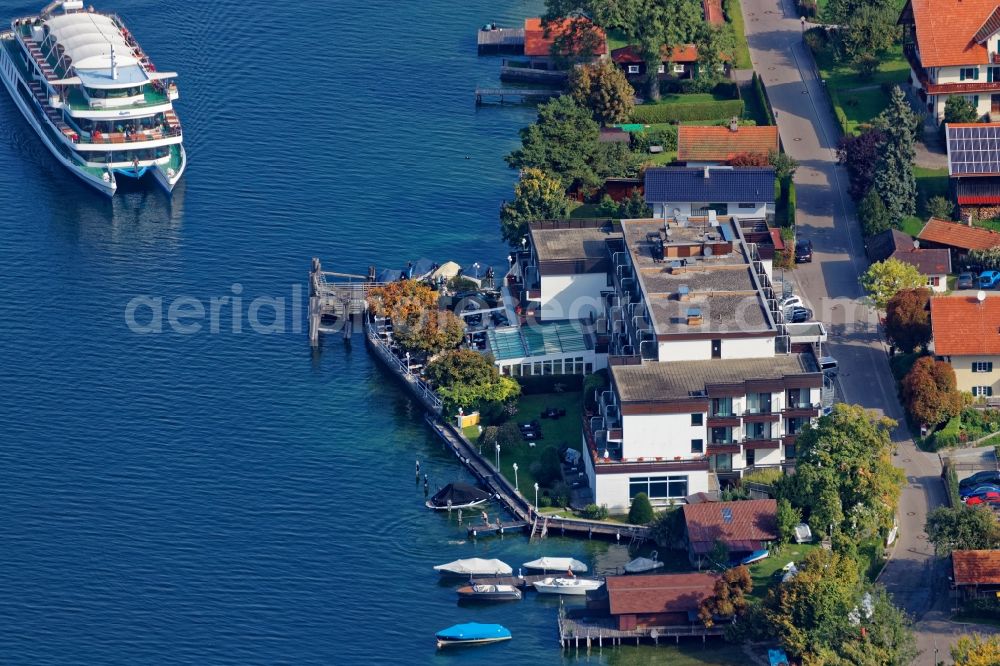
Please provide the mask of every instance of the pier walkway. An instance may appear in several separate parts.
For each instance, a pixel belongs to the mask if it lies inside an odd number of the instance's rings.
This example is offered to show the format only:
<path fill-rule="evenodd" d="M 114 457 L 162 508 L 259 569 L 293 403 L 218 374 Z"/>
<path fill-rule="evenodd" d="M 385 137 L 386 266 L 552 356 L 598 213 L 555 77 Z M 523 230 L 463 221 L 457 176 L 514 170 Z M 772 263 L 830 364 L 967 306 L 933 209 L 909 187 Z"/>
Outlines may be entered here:
<path fill-rule="evenodd" d="M 479 55 L 510 54 L 520 55 L 524 53 L 525 33 L 524 28 L 498 28 L 489 30 L 481 29 L 477 31 L 477 50 Z"/>
<path fill-rule="evenodd" d="M 566 617 L 564 608 L 561 607 L 558 620 L 559 638 L 562 648 L 579 647 L 582 641 L 585 648 L 602 647 L 606 641 L 609 647 L 632 641 L 638 646 L 642 640 L 657 642 L 661 639 L 673 638 L 677 644 L 682 637 L 700 637 L 704 643 L 708 637 L 722 637 L 725 632 L 725 625 L 716 625 L 708 629 L 700 624 L 669 626 L 655 626 L 638 628 L 634 630 L 619 630 L 611 617 L 601 618 L 574 619 Z"/>
<path fill-rule="evenodd" d="M 529 89 L 507 88 L 475 88 L 475 102 L 477 107 L 490 102 L 502 104 L 506 101 L 513 102 L 523 102 L 545 100 L 557 96 L 562 95 L 564 91 L 559 89 Z"/>

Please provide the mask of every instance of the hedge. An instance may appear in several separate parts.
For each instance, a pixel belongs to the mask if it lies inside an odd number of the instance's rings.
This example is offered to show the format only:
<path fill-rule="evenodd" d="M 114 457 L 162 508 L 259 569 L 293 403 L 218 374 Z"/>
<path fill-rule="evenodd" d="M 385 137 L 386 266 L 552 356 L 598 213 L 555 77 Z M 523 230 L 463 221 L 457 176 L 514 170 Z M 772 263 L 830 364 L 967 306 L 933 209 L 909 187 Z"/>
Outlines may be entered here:
<path fill-rule="evenodd" d="M 675 151 L 677 148 L 677 126 L 671 124 L 671 126 L 645 130 L 636 133 L 632 135 L 633 149 L 643 153 L 647 152 L 650 145 L 661 145 L 665 151 Z"/>
<path fill-rule="evenodd" d="M 713 120 L 729 117 L 740 117 L 743 113 L 744 104 L 741 99 L 706 102 L 651 104 L 636 105 L 631 117 L 632 122 L 648 124 L 704 120 Z"/>
<path fill-rule="evenodd" d="M 545 375 L 516 377 L 522 389 L 522 394 L 527 395 L 549 393 L 555 392 L 557 384 L 562 391 L 583 391 L 584 375 L 579 374 Z"/>
<path fill-rule="evenodd" d="M 797 204 L 796 199 L 796 191 L 794 182 L 789 178 L 786 185 L 787 199 L 787 223 L 789 227 L 794 227 L 796 223 L 796 208 Z"/>
<path fill-rule="evenodd" d="M 776 121 L 774 116 L 772 107 L 763 82 L 755 71 L 751 79 L 753 93 L 762 109 L 763 107 L 769 125 L 776 125 Z"/>

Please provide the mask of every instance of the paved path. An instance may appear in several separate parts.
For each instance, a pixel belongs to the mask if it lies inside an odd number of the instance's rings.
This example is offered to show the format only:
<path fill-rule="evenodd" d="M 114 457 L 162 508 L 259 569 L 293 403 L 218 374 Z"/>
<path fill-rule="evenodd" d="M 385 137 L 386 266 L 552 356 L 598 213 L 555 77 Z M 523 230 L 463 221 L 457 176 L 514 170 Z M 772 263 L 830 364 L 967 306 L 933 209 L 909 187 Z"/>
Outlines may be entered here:
<path fill-rule="evenodd" d="M 838 128 L 811 58 L 801 40 L 801 25 L 789 0 L 742 0 L 752 60 L 767 87 L 785 150 L 801 164 L 796 174 L 798 210 L 796 217 L 799 237 L 813 240 L 815 263 L 803 265 L 794 272 L 801 291 L 831 331 L 827 351 L 840 361 L 842 393 L 846 402 L 861 404 L 903 423 L 903 415 L 873 314 L 859 303 L 862 292 L 857 277 L 867 268 L 863 241 L 848 190 L 847 173 L 835 163 Z M 908 482 L 902 493 L 898 542 L 880 578 L 897 602 L 918 620 L 936 607 L 947 608 L 946 594 L 929 582 L 947 580 L 933 573 L 934 553 L 922 530 L 928 509 L 943 503 L 945 498 L 937 456 L 917 451 L 904 427 L 892 433 L 897 445 L 896 465 L 904 469 Z M 926 650 L 916 663 L 933 664 L 933 636 L 919 627 L 922 648 Z"/>

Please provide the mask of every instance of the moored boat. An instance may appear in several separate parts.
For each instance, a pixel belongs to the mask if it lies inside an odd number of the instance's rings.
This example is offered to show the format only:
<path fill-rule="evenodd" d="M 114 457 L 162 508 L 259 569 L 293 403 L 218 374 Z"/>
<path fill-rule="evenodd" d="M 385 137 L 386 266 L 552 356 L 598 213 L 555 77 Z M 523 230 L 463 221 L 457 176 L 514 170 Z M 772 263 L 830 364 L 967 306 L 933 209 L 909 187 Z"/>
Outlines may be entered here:
<path fill-rule="evenodd" d="M 448 510 L 469 508 L 481 505 L 490 499 L 490 494 L 470 484 L 459 482 L 454 482 L 447 485 L 432 496 L 425 504 L 429 508 L 437 510 Z"/>
<path fill-rule="evenodd" d="M 589 591 L 595 590 L 604 585 L 603 581 L 591 579 L 579 578 L 557 578 L 551 577 L 533 583 L 534 588 L 538 593 L 547 594 L 555 594 L 579 596 L 584 595 Z"/>
<path fill-rule="evenodd" d="M 564 557 L 543 557 L 523 564 L 524 568 L 533 570 L 548 571 L 569 571 L 575 573 L 585 573 L 588 569 L 587 565 L 580 561 L 572 558 Z"/>
<path fill-rule="evenodd" d="M 497 559 L 470 558 L 457 560 L 446 564 L 438 565 L 433 568 L 444 576 L 509 575 L 513 574 L 512 567 Z"/>
<path fill-rule="evenodd" d="M 148 172 L 169 192 L 176 185 L 187 166 L 181 127 L 172 104 L 178 97 L 175 72 L 158 70 L 117 15 L 85 10 L 83 0 L 54 0 L 37 15 L 14 19 L 10 31 L 0 32 L 0 78 L 18 108 L 56 160 L 85 183 L 111 197 L 117 190 L 119 176 L 138 179 Z"/>
<path fill-rule="evenodd" d="M 511 639 L 511 632 L 500 624 L 466 623 L 456 625 L 440 631 L 436 635 L 438 648 L 455 645 L 471 645 L 492 643 Z"/>
<path fill-rule="evenodd" d="M 520 600 L 522 596 L 521 590 L 512 585 L 506 584 L 474 584 L 472 585 L 464 586 L 457 589 L 457 593 L 460 599 L 467 600 L 492 601 L 501 601 Z"/>
<path fill-rule="evenodd" d="M 663 567 L 664 563 L 651 558 L 639 557 L 634 559 L 625 565 L 624 568 L 625 573 L 630 574 L 636 574 L 648 572 Z"/>

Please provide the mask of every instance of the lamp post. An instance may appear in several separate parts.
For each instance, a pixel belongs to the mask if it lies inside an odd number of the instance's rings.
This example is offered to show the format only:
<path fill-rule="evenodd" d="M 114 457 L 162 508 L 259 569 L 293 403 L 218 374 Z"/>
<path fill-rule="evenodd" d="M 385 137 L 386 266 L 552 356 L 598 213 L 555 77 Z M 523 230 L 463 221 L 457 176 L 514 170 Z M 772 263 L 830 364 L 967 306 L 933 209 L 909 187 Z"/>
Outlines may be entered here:
<path fill-rule="evenodd" d="M 496 443 L 495 447 L 496 453 L 496 459 L 497 461 L 496 468 L 499 473 L 500 463 L 500 455 L 501 447 L 499 443 Z"/>
<path fill-rule="evenodd" d="M 534 484 L 535 498 L 535 511 L 537 514 L 538 510 L 538 497 L 539 485 L 536 481 Z"/>
<path fill-rule="evenodd" d="M 800 20 L 801 22 L 801 26 L 802 34 L 804 35 L 806 20 L 805 16 L 802 16 Z"/>
<path fill-rule="evenodd" d="M 473 265 L 474 270 L 476 279 L 478 280 L 480 276 L 479 275 L 479 271 L 480 265 L 477 261 Z"/>
<path fill-rule="evenodd" d="M 406 365 L 407 372 L 409 375 L 410 371 L 410 354 L 411 353 L 407 352 L 405 353 Z"/>
<path fill-rule="evenodd" d="M 517 475 L 518 469 L 518 465 L 515 461 L 515 463 L 513 463 L 513 468 L 515 479 L 515 488 L 519 491 L 518 479 Z"/>

